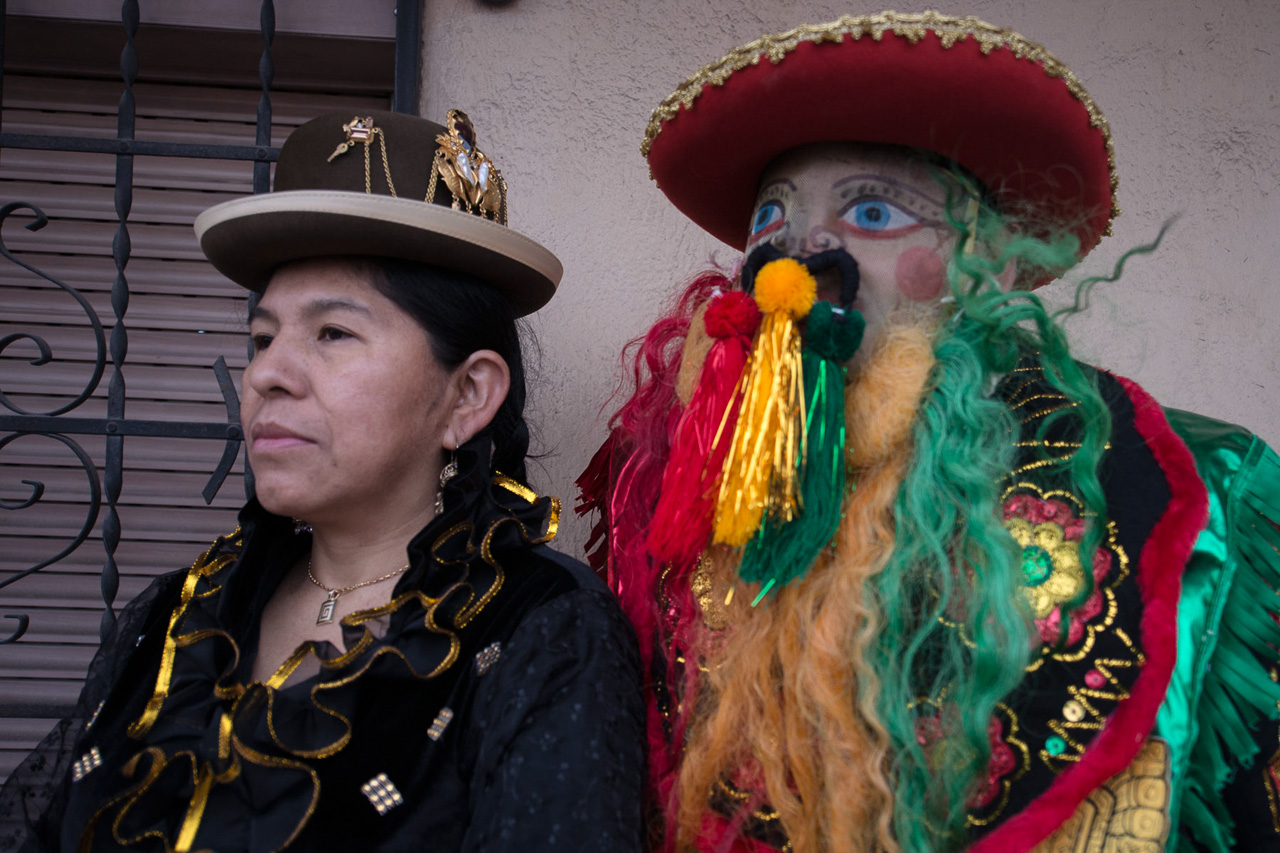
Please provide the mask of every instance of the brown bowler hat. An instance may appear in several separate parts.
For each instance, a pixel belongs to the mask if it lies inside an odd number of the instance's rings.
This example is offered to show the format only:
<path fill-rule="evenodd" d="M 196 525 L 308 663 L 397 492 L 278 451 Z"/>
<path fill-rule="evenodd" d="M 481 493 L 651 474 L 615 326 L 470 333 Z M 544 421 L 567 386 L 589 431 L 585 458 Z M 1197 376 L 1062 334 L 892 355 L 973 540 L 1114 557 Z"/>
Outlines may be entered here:
<path fill-rule="evenodd" d="M 320 256 L 377 256 L 417 261 L 476 276 L 500 288 L 521 317 L 538 309 L 552 297 L 563 272 L 559 260 L 543 246 L 506 226 L 506 185 L 499 171 L 477 146 L 475 130 L 464 112 L 451 110 L 445 127 L 415 116 L 379 111 L 353 117 L 350 113 L 334 113 L 311 120 L 291 133 L 281 150 L 272 192 L 216 204 L 196 217 L 195 228 L 202 250 L 216 269 L 240 285 L 261 293 L 280 264 Z"/>

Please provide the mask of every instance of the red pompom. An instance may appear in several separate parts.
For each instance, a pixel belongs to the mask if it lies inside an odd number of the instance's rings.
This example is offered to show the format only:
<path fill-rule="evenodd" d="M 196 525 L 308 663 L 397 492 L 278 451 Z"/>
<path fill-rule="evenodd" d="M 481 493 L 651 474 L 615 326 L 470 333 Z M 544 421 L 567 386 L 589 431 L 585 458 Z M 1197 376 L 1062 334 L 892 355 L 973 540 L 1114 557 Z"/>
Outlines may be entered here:
<path fill-rule="evenodd" d="M 756 301 L 743 291 L 727 291 L 712 299 L 705 315 L 705 326 L 708 334 L 716 338 L 724 338 L 736 335 L 752 336 L 761 322 L 761 313 Z"/>

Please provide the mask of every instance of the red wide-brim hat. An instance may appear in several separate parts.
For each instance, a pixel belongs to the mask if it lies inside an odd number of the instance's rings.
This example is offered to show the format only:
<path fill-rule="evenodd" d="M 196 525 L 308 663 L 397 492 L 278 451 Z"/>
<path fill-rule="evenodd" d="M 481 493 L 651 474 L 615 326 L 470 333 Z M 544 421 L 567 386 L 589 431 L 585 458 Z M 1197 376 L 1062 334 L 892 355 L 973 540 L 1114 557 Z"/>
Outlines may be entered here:
<path fill-rule="evenodd" d="M 901 145 L 927 150 L 960 164 L 982 181 L 1004 209 L 1079 235 L 1082 257 L 1098 243 L 1119 211 L 1114 197 L 1118 181 L 1110 130 L 1103 115 L 1072 73 L 1046 49 L 1017 34 L 970 17 L 886 12 L 802 27 L 745 44 L 691 76 L 653 112 L 642 148 L 655 182 L 679 210 L 718 239 L 740 250 L 745 246 L 761 174 L 772 160 L 790 149 L 810 143 L 840 141 Z"/>

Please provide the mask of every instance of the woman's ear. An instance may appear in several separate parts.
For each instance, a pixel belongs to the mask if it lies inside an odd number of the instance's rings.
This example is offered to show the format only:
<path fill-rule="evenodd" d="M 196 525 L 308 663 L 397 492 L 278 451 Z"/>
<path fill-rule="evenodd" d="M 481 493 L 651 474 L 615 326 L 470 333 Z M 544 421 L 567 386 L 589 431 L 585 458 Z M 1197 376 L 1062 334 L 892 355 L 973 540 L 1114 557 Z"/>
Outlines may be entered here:
<path fill-rule="evenodd" d="M 451 379 L 455 392 L 455 401 L 443 438 L 446 449 L 456 449 L 491 423 L 507 396 L 510 385 L 509 366 L 499 354 L 491 350 L 477 350 L 454 370 Z"/>

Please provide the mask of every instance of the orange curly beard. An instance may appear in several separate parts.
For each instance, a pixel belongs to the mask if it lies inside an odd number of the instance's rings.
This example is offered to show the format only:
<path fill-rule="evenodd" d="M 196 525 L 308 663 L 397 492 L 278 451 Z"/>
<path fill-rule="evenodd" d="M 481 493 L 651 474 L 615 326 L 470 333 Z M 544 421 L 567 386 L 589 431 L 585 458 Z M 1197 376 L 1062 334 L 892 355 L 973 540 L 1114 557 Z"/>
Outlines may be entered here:
<path fill-rule="evenodd" d="M 698 649 L 703 671 L 692 713 L 676 793 L 677 848 L 715 848 L 720 839 L 707 837 L 708 792 L 722 779 L 755 789 L 743 808 L 756 810 L 765 802 L 776 814 L 795 851 L 899 850 L 891 831 L 893 797 L 887 779 L 888 738 L 874 711 L 878 684 L 863 661 L 878 620 L 863 594 L 866 582 L 883 568 L 894 545 L 894 502 L 910 457 L 911 425 L 931 372 L 935 321 L 927 314 L 905 313 L 886 325 L 872 355 L 846 386 L 847 449 L 853 490 L 846 495 L 843 520 L 831 545 L 804 579 L 780 590 L 773 600 L 751 608 L 755 592 L 736 578 L 736 558 L 725 548 L 709 554 L 709 593 L 700 597 L 713 610 L 704 621 L 728 628 L 697 627 L 684 648 Z M 737 587 L 729 602 L 725 593 Z"/>

